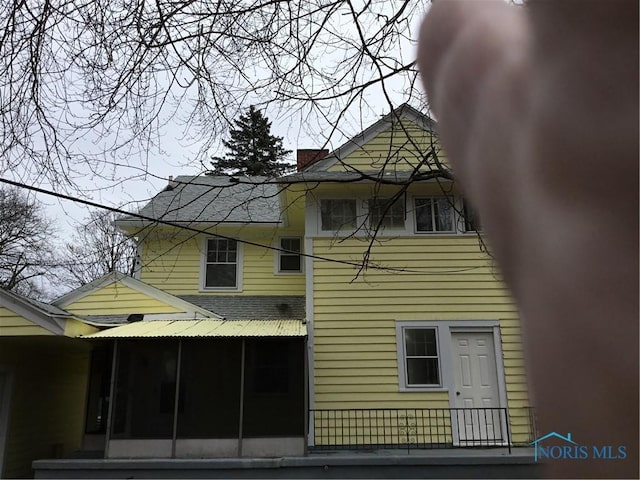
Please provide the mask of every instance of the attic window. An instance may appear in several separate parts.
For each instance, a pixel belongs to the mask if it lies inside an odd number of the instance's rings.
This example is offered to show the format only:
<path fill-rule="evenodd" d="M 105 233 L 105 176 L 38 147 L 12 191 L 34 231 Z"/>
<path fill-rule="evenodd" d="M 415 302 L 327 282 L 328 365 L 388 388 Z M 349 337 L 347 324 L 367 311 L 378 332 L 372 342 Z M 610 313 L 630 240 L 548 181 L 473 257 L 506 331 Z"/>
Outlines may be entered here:
<path fill-rule="evenodd" d="M 414 198 L 415 210 L 416 231 L 419 233 L 450 232 L 454 232 L 453 215 L 452 200 L 447 197 L 430 197 L 426 198 Z"/>
<path fill-rule="evenodd" d="M 368 200 L 369 220 L 370 228 L 375 229 L 379 227 L 391 229 L 405 229 L 405 207 L 403 198 L 397 199 L 392 202 L 393 199 L 375 198 Z"/>
<path fill-rule="evenodd" d="M 323 199 L 321 202 L 321 226 L 323 231 L 338 231 L 344 229 L 354 229 L 356 226 L 357 213 L 356 212 L 356 199 Z"/>
<path fill-rule="evenodd" d="M 464 199 L 463 202 L 464 226 L 464 231 L 466 232 L 481 231 L 481 223 L 476 210 L 469 204 L 468 200 Z"/>

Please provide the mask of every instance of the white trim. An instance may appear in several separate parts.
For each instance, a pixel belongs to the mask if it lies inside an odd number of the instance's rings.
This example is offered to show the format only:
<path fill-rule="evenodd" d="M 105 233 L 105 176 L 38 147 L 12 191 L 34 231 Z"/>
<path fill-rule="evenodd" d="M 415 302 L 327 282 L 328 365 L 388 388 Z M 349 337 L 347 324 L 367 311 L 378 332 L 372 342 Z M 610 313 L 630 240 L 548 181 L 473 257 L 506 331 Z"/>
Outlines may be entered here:
<path fill-rule="evenodd" d="M 506 424 L 509 420 L 508 415 L 508 406 L 506 392 L 506 381 L 505 377 L 500 332 L 500 324 L 498 320 L 481 320 L 408 320 L 396 321 L 399 392 L 421 392 L 448 391 L 450 409 L 456 406 L 454 360 L 453 356 L 452 333 L 461 332 L 480 332 L 491 333 L 493 337 L 499 402 L 496 408 L 506 408 L 506 415 L 502 427 L 506 433 Z M 399 370 L 404 367 L 404 357 L 401 357 L 400 342 L 404 340 L 401 335 L 401 328 L 407 326 L 421 328 L 431 328 L 436 327 L 438 334 L 441 381 L 441 388 L 432 388 L 424 387 L 420 388 L 403 386 L 403 373 Z M 452 428 L 453 444 L 457 445 L 460 441 L 456 428 Z M 508 445 L 506 440 L 503 445 Z"/>
<path fill-rule="evenodd" d="M 308 360 L 307 364 L 308 370 L 308 409 L 315 409 L 315 395 L 314 356 L 314 304 L 313 300 L 314 290 L 314 281 L 313 258 L 309 256 L 304 257 L 305 267 L 305 302 L 306 314 L 307 336 L 307 356 Z M 314 423 L 312 415 L 308 415 L 308 437 L 307 441 L 309 446 L 314 446 Z M 305 253 L 309 255 L 313 254 L 313 238 L 305 237 L 304 242 Z"/>
<path fill-rule="evenodd" d="M 274 250 L 274 275 L 281 275 L 285 276 L 296 275 L 302 275 L 305 271 L 305 265 L 304 256 L 300 256 L 300 271 L 280 271 L 280 259 L 282 252 L 279 250 Z M 283 248 L 281 244 L 282 239 L 296 239 L 300 240 L 300 244 L 301 254 L 304 254 L 305 250 L 304 245 L 304 238 L 303 234 L 295 235 L 297 234 L 291 234 L 287 235 L 275 236 L 274 245 L 277 249 Z"/>
<path fill-rule="evenodd" d="M 506 388 L 502 352 L 500 341 L 500 325 L 498 320 L 489 319 L 481 320 L 396 320 L 396 345 L 398 364 L 398 387 L 400 392 L 418 392 L 449 391 L 449 402 L 452 409 L 455 405 L 455 381 L 453 367 L 453 351 L 451 343 L 451 332 L 488 332 L 493 333 L 498 381 L 499 400 L 500 404 L 496 408 L 507 408 Z M 440 387 L 407 387 L 404 382 L 406 373 L 400 370 L 404 368 L 403 346 L 401 349 L 403 340 L 402 327 L 423 328 L 437 328 L 437 338 L 439 350 L 438 354 L 440 362 Z"/>
<path fill-rule="evenodd" d="M 141 280 L 142 264 L 143 249 L 144 243 L 137 238 L 136 245 L 136 250 L 135 265 L 134 269 L 133 276 L 136 280 Z"/>
<path fill-rule="evenodd" d="M 120 272 L 112 272 L 56 299 L 52 304 L 60 308 L 62 308 L 103 288 L 114 283 L 119 283 L 143 294 L 186 312 L 196 312 L 210 318 L 224 319 L 223 317 L 215 313 L 202 308 L 134 278 L 126 275 Z"/>
<path fill-rule="evenodd" d="M 221 238 L 213 236 L 204 236 L 201 240 L 200 252 L 201 256 L 200 267 L 199 292 L 242 292 L 243 286 L 243 272 L 244 268 L 243 255 L 243 243 L 235 238 L 228 238 L 232 240 L 236 240 L 236 287 L 209 287 L 205 286 L 208 245 L 208 240 L 217 240 Z"/>
<path fill-rule="evenodd" d="M 495 325 L 493 329 L 494 350 L 496 358 L 496 374 L 498 378 L 498 389 L 500 406 L 507 409 L 506 421 L 509 421 L 509 414 L 506 384 L 506 378 L 503 359 L 504 359 L 502 348 L 501 330 L 499 325 Z"/>
<path fill-rule="evenodd" d="M 324 195 L 318 198 L 317 225 L 317 231 L 319 235 L 333 236 L 343 234 L 347 236 L 359 230 L 359 225 L 362 225 L 362 222 L 366 221 L 366 212 L 364 213 L 362 204 L 364 201 L 362 196 L 343 194 L 337 195 Z M 338 201 L 353 201 L 355 205 L 355 226 L 353 229 L 349 228 L 345 228 L 338 230 L 324 230 L 322 224 L 322 202 L 333 200 Z"/>
<path fill-rule="evenodd" d="M 459 194 L 459 211 L 463 214 L 459 216 L 460 218 L 460 232 L 466 235 L 471 234 L 473 235 L 482 234 L 483 230 L 482 227 L 482 223 L 479 217 L 477 210 L 472 207 L 470 203 L 466 198 Z M 465 201 L 467 201 L 469 207 L 473 212 L 477 218 L 475 220 L 480 223 L 479 229 L 475 230 L 467 230 L 466 228 L 465 207 Z"/>
<path fill-rule="evenodd" d="M 30 321 L 35 324 L 56 335 L 64 335 L 66 323 L 66 318 L 43 312 L 27 302 L 7 291 L 0 289 L 0 306 L 1 306 Z M 66 314 L 70 317 L 72 314 Z"/>
<path fill-rule="evenodd" d="M 3 392 L 3 397 L 0 401 L 0 478 L 5 478 L 4 469 L 6 454 L 6 449 L 10 419 L 11 402 L 13 387 L 13 381 L 14 373 L 12 369 L 0 367 L 0 375 L 6 375 L 6 381 L 5 388 Z"/>
<path fill-rule="evenodd" d="M 410 225 L 410 231 L 412 235 L 419 236 L 430 236 L 453 235 L 457 235 L 462 232 L 457 229 L 458 215 L 456 214 L 458 195 L 447 195 L 441 194 L 431 195 L 419 194 L 415 193 L 410 196 L 410 202 L 408 202 L 407 215 Z M 447 198 L 447 197 L 451 198 L 453 204 L 451 214 L 452 230 L 444 231 L 417 231 L 417 225 L 415 199 L 422 199 Z"/>
<path fill-rule="evenodd" d="M 442 328 L 432 322 L 428 325 L 423 322 L 414 322 L 396 321 L 396 340 L 398 367 L 399 391 L 404 392 L 420 392 L 447 391 L 444 385 L 443 378 L 444 371 L 442 363 L 442 354 L 441 345 L 443 344 L 441 332 Z M 408 328 L 413 329 L 428 329 L 435 330 L 436 347 L 438 363 L 438 370 L 439 383 L 431 385 L 408 385 L 406 366 L 406 346 L 404 330 Z"/>
<path fill-rule="evenodd" d="M 393 195 L 377 196 L 369 192 L 364 193 L 350 194 L 340 194 L 332 195 L 328 193 L 314 197 L 314 202 L 307 205 L 307 216 L 314 220 L 313 224 L 309 225 L 313 230 L 307 230 L 308 234 L 318 237 L 340 237 L 338 238 L 350 237 L 367 238 L 372 236 L 373 230 L 369 223 L 368 201 L 374 199 L 389 199 Z M 354 200 L 356 203 L 356 225 L 354 229 L 346 228 L 339 230 L 323 230 L 322 225 L 321 204 L 323 200 Z M 376 236 L 388 238 L 408 236 L 412 235 L 409 225 L 407 207 L 406 209 L 407 196 L 403 194 L 405 207 L 405 224 L 404 228 L 391 228 L 381 227 Z M 308 214 L 313 211 L 313 215 Z"/>
<path fill-rule="evenodd" d="M 312 237 L 319 236 L 319 230 L 318 228 L 320 203 L 318 198 L 313 191 L 310 190 L 306 192 L 305 199 L 305 216 L 304 214 L 305 226 L 304 232 L 305 238 L 305 249 L 306 247 L 306 241 L 307 237 Z"/>
<path fill-rule="evenodd" d="M 372 229 L 369 224 L 368 201 L 374 198 L 383 199 L 389 198 L 393 195 L 375 197 L 370 193 L 360 193 L 353 194 L 342 193 L 334 194 L 307 195 L 307 204 L 305 213 L 306 235 L 322 238 L 344 238 L 348 237 L 361 238 L 367 238 L 372 236 Z M 405 213 L 405 225 L 403 229 L 381 227 L 376 236 L 385 238 L 406 237 L 444 237 L 477 236 L 477 231 L 464 231 L 464 217 L 458 213 L 462 207 L 462 197 L 455 194 L 448 195 L 438 194 L 420 194 L 416 192 L 404 195 Z M 444 231 L 417 231 L 415 200 L 427 198 L 448 198 L 453 199 L 453 205 L 451 213 L 452 230 Z M 338 231 L 322 229 L 321 202 L 325 200 L 356 200 L 356 229 L 345 228 Z"/>

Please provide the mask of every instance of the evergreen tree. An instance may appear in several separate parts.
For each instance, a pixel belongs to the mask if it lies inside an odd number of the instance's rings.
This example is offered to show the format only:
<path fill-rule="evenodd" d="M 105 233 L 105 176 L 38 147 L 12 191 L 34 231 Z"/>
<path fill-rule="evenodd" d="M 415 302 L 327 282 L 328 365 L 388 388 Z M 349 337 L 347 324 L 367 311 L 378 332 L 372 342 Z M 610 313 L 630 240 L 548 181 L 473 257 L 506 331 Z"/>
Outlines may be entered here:
<path fill-rule="evenodd" d="M 230 174 L 235 175 L 239 174 L 250 176 L 275 176 L 283 174 L 291 165 L 282 161 L 292 152 L 283 148 L 282 138 L 270 134 L 271 123 L 263 114 L 252 105 L 246 114 L 240 116 L 238 120 L 233 120 L 237 128 L 230 129 L 230 140 L 223 140 L 223 144 L 228 150 L 224 157 L 212 157 L 213 169 L 207 173 L 213 175 Z"/>

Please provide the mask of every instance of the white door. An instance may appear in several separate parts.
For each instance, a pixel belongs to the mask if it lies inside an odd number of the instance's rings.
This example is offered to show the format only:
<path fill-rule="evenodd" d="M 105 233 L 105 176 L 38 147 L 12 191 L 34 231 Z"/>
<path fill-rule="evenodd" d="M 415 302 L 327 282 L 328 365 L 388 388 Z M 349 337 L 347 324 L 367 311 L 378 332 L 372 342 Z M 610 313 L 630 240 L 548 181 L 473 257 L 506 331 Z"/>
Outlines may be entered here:
<path fill-rule="evenodd" d="M 457 430 L 457 435 L 461 445 L 490 445 L 501 444 L 507 440 L 503 426 L 504 422 L 504 414 L 500 409 L 497 370 L 493 336 L 492 332 L 452 332 L 453 355 L 455 380 L 455 409 L 452 414 L 453 422 L 453 428 Z"/>

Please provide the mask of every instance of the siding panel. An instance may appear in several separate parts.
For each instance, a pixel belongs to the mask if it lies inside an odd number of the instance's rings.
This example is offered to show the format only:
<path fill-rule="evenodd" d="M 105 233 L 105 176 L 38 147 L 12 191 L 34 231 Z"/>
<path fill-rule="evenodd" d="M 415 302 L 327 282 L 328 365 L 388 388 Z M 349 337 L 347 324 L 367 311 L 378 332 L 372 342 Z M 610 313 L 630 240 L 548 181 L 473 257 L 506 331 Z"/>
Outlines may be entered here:
<path fill-rule="evenodd" d="M 314 328 L 315 408 L 449 408 L 448 392 L 399 392 L 395 326 L 398 320 L 498 320 L 500 325 L 508 405 L 515 443 L 528 441 L 529 418 L 527 388 L 522 351 L 522 339 L 516 307 L 489 257 L 479 250 L 477 238 L 470 236 L 424 237 L 410 236 L 374 244 L 371 253 L 371 263 L 396 268 L 408 266 L 413 272 L 401 273 L 370 269 L 356 278 L 357 267 L 314 260 Z M 314 254 L 339 260 L 356 261 L 362 259 L 363 243 L 360 239 L 345 239 L 339 242 L 329 238 L 315 238 Z"/>
<path fill-rule="evenodd" d="M 0 472 L 1 478 L 17 478 L 32 477 L 31 462 L 37 459 L 62 457 L 80 449 L 84 424 L 84 417 L 89 360 L 88 346 L 78 343 L 72 347 L 68 339 L 58 337 L 20 338 L 0 338 L 0 366 L 12 372 L 13 376 L 8 435 L 7 439 L 4 472 Z"/>
<path fill-rule="evenodd" d="M 200 274 L 204 236 L 183 240 L 179 248 L 172 248 L 175 242 L 174 238 L 159 239 L 150 237 L 145 240 L 142 252 L 142 265 L 141 280 L 174 295 L 208 294 L 213 295 L 229 295 L 230 291 L 208 291 L 204 292 L 200 290 Z M 231 293 L 242 295 L 305 295 L 305 274 L 278 274 L 274 272 L 277 252 L 270 249 L 244 244 L 242 248 L 242 291 Z M 225 231 L 225 235 L 246 239 L 259 244 L 276 245 L 276 232 L 249 233 L 244 230 Z M 303 237 L 303 233 L 298 229 L 285 229 L 278 230 L 278 235 Z"/>
<path fill-rule="evenodd" d="M 66 310 L 81 315 L 121 314 L 142 313 L 175 313 L 182 311 L 156 299 L 148 296 L 138 291 L 117 283 L 113 283 L 76 301 L 65 307 Z"/>
<path fill-rule="evenodd" d="M 18 336 L 41 335 L 47 336 L 49 335 L 53 335 L 53 333 L 42 327 L 32 322 L 4 307 L 0 307 L 0 336 Z"/>

